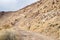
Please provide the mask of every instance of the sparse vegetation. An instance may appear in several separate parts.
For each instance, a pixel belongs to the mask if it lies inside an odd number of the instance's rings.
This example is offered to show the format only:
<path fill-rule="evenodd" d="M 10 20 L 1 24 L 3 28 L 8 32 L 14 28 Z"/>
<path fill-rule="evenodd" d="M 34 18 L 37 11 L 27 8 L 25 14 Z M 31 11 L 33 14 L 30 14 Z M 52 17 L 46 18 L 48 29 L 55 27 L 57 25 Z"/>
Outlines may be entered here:
<path fill-rule="evenodd" d="M 6 30 L 4 31 L 0 31 L 1 32 L 0 35 L 0 40 L 17 40 L 15 34 L 12 32 L 10 32 Z"/>

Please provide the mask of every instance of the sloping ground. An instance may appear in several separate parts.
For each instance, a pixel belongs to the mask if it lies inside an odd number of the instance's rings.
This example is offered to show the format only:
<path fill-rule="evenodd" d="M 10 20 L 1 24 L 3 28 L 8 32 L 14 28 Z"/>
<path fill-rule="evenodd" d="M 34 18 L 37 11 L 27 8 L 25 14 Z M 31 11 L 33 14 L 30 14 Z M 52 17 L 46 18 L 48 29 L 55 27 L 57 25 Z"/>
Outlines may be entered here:
<path fill-rule="evenodd" d="M 32 32 L 25 31 L 21 30 L 18 28 L 19 29 L 15 28 L 10 28 L 12 29 L 5 29 L 0 31 L 0 40 L 56 40 L 47 36 L 44 36 L 44 35 Z"/>
<path fill-rule="evenodd" d="M 1 30 L 4 29 L 12 27 L 16 27 L 17 28 L 18 26 L 21 30 L 25 30 L 28 31 L 26 30 L 31 31 L 38 32 L 38 33 L 49 36 L 57 40 L 60 40 L 60 0 L 43 0 L 39 1 L 22 9 L 15 12 L 8 13 L 0 17 L 0 28 Z"/>

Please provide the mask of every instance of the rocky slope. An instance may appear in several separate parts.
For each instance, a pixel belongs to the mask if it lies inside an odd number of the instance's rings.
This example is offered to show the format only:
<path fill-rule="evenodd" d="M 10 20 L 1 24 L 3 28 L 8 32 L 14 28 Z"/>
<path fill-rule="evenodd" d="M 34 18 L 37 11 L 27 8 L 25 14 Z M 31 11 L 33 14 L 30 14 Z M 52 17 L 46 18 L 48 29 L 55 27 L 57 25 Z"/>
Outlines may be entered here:
<path fill-rule="evenodd" d="M 12 28 L 13 27 L 17 27 L 15 28 L 19 27 L 21 30 L 25 30 L 28 31 L 26 30 L 30 31 L 37 32 L 41 34 L 43 34 L 47 36 L 49 36 L 57 40 L 60 40 L 60 0 L 41 0 L 39 1 L 24 8 L 20 10 L 13 12 L 2 12 L 3 14 L 3 16 L 0 16 L 0 30 L 5 29 Z M 7 14 L 4 14 L 5 13 Z M 1 15 L 2 15 L 2 14 L 1 13 Z"/>

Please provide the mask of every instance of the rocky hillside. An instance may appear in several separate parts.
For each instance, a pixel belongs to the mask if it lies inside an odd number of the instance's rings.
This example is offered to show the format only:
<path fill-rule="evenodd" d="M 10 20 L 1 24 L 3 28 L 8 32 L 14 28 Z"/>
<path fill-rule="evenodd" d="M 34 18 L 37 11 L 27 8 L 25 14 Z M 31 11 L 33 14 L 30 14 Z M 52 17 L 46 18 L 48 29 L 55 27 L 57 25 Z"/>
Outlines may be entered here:
<path fill-rule="evenodd" d="M 37 2 L 27 6 L 27 7 L 24 8 L 14 12 L 1 12 L 0 17 L 0 30 L 4 29 L 13 28 L 11 27 L 16 27 L 17 28 L 18 27 L 22 30 L 30 31 L 37 32 L 44 35 L 49 36 L 57 40 L 60 40 L 60 0 L 41 0 Z"/>

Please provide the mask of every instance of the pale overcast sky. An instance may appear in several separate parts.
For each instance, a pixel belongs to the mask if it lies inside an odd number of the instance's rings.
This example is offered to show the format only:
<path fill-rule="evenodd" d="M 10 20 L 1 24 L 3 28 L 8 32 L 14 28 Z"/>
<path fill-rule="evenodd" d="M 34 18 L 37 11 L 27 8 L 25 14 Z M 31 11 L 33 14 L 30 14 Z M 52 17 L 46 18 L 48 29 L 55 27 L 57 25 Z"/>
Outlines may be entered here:
<path fill-rule="evenodd" d="M 14 11 L 22 8 L 33 3 L 37 1 L 38 0 L 0 0 L 0 11 Z"/>

